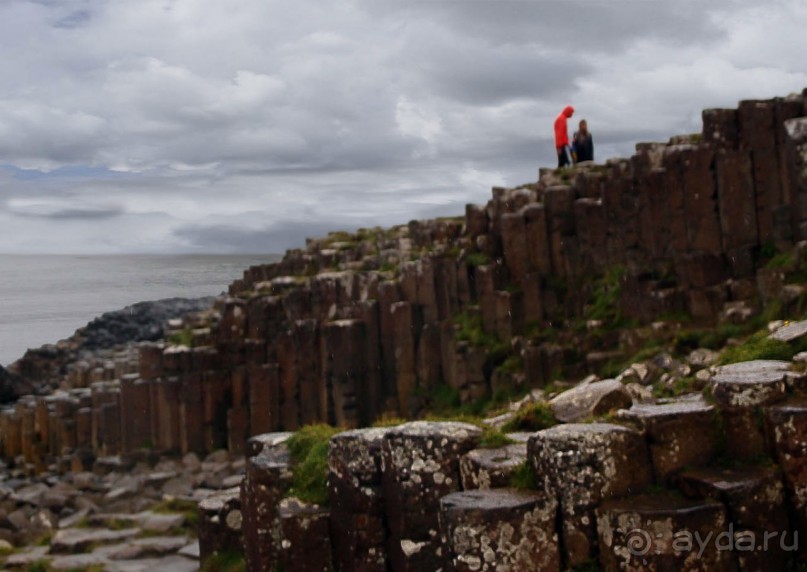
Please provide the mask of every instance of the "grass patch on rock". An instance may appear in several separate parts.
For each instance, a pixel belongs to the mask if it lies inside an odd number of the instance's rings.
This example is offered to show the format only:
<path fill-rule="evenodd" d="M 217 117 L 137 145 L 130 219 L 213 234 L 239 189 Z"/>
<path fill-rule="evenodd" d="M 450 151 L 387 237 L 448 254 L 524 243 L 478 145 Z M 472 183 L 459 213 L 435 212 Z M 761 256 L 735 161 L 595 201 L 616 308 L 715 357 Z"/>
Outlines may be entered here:
<path fill-rule="evenodd" d="M 489 426 L 484 426 L 482 436 L 480 442 L 480 447 L 485 448 L 499 448 L 516 442 L 513 439 L 507 436 L 505 432 L 497 428 Z"/>
<path fill-rule="evenodd" d="M 549 403 L 540 401 L 528 404 L 520 408 L 515 414 L 514 418 L 508 422 L 502 427 L 502 431 L 506 433 L 511 432 L 533 432 L 542 430 L 553 426 L 558 423 L 553 413 Z"/>
<path fill-rule="evenodd" d="M 287 443 L 291 456 L 293 467 L 293 480 L 289 495 L 296 497 L 305 502 L 321 505 L 327 505 L 329 500 L 327 485 L 328 459 L 328 449 L 330 438 L 342 430 L 325 424 L 317 424 L 304 427 L 291 436 Z"/>
<path fill-rule="evenodd" d="M 793 342 L 789 343 L 770 338 L 767 330 L 761 330 L 750 336 L 742 343 L 738 345 L 727 347 L 721 354 L 717 364 L 724 365 L 746 361 L 765 359 L 770 360 L 781 360 L 790 361 L 795 354 L 807 350 L 807 336 L 798 339 Z"/>
<path fill-rule="evenodd" d="M 534 490 L 538 488 L 537 480 L 531 465 L 529 461 L 525 461 L 517 466 L 511 475 L 509 484 L 511 488 L 522 490 Z"/>

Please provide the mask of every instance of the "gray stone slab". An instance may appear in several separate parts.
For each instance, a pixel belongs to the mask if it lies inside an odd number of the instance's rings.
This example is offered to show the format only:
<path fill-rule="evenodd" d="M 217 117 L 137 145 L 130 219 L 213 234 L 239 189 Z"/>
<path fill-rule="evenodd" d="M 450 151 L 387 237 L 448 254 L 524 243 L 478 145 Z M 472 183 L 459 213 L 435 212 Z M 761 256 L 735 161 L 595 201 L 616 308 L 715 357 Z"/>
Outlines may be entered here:
<path fill-rule="evenodd" d="M 772 339 L 785 342 L 790 342 L 804 336 L 807 332 L 807 320 L 804 321 L 794 322 L 788 324 L 777 330 L 769 336 Z"/>

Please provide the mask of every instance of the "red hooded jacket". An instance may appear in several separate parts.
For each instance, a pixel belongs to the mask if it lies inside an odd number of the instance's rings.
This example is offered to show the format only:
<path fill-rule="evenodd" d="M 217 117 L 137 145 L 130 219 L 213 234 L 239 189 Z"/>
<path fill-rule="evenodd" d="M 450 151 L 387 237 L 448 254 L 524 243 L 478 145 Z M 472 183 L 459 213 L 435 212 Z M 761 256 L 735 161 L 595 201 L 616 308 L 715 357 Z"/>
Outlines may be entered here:
<path fill-rule="evenodd" d="M 574 108 L 570 105 L 565 107 L 563 111 L 559 114 L 554 123 L 555 143 L 557 149 L 561 148 L 569 144 L 569 141 L 567 125 L 567 119 L 573 116 Z"/>

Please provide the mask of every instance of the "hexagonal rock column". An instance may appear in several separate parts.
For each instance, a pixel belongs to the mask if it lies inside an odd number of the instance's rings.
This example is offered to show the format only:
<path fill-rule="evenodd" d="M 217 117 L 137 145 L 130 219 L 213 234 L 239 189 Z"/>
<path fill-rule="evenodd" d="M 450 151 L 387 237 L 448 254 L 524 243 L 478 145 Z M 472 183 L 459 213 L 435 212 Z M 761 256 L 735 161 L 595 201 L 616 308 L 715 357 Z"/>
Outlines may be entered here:
<path fill-rule="evenodd" d="M 733 551 L 720 549 L 720 538 L 727 546 L 730 541 L 725 510 L 722 504 L 711 500 L 697 501 L 669 494 L 635 496 L 607 502 L 596 510 L 597 528 L 600 546 L 600 563 L 605 570 L 620 570 L 629 572 L 664 571 L 670 570 L 711 572 L 737 570 Z"/>
<path fill-rule="evenodd" d="M 335 565 L 341 572 L 383 572 L 387 571 L 386 556 L 386 526 L 381 485 L 381 462 L 383 439 L 390 429 L 384 428 L 355 429 L 331 437 L 328 456 L 329 472 L 328 481 L 331 503 L 332 535 Z"/>
<path fill-rule="evenodd" d="M 605 499 L 639 493 L 652 482 L 651 467 L 646 441 L 638 431 L 618 425 L 602 423 L 559 425 L 536 433 L 528 440 L 528 458 L 539 480 L 543 480 L 544 490 L 559 499 L 560 507 L 563 556 L 567 567 L 575 567 L 596 555 L 596 534 L 593 510 Z"/>
<path fill-rule="evenodd" d="M 645 433 L 648 441 L 655 478 L 659 482 L 663 482 L 686 466 L 697 466 L 708 463 L 713 457 L 717 442 L 717 430 L 714 406 L 708 404 L 698 395 L 696 399 L 680 399 L 664 404 L 637 404 L 623 414 L 624 418 L 636 422 Z"/>
<path fill-rule="evenodd" d="M 502 488 L 509 487 L 511 477 L 516 468 L 523 464 L 527 457 L 527 445 L 524 441 L 495 448 L 482 448 L 473 450 L 464 455 L 460 460 L 460 469 L 462 486 L 464 490 Z"/>
<path fill-rule="evenodd" d="M 201 501 L 198 506 L 199 520 L 198 529 L 200 553 L 200 563 L 202 564 L 209 558 L 217 553 L 242 550 L 242 514 L 240 508 L 240 487 L 233 487 L 219 492 Z"/>
<path fill-rule="evenodd" d="M 305 503 L 294 497 L 282 499 L 278 507 L 278 514 L 281 538 L 278 562 L 278 569 L 299 572 L 328 572 L 333 570 L 331 551 L 331 542 L 329 529 L 330 515 L 328 510 L 318 505 Z"/>
<path fill-rule="evenodd" d="M 764 430 L 762 424 L 758 422 L 762 415 L 761 408 L 785 399 L 786 393 L 789 362 L 770 360 L 755 360 L 719 367 L 711 382 L 711 388 L 714 399 L 720 410 L 725 425 L 726 441 L 726 454 L 731 457 L 744 460 L 749 460 L 766 453 Z"/>
<path fill-rule="evenodd" d="M 794 541 L 793 534 L 788 532 L 789 522 L 785 502 L 781 471 L 775 467 L 750 466 L 730 469 L 708 468 L 688 470 L 680 475 L 678 487 L 686 496 L 697 498 L 712 498 L 720 501 L 726 506 L 735 541 L 739 543 L 736 551 L 740 570 L 749 572 L 760 570 L 784 570 L 790 554 L 784 549 Z M 740 549 L 751 545 L 741 543 L 752 541 L 760 545 L 762 549 Z M 767 534 L 768 544 L 764 544 Z"/>
<path fill-rule="evenodd" d="M 513 572 L 560 571 L 560 555 L 555 524 L 557 501 L 541 492 L 507 489 L 457 492 L 447 495 L 440 500 L 440 529 L 449 569 L 459 572 L 505 570 Z"/>
<path fill-rule="evenodd" d="M 791 514 L 794 530 L 807 531 L 807 400 L 801 399 L 788 402 L 768 408 L 766 412 L 766 424 L 776 460 L 782 469 L 786 488 L 792 510 Z M 801 552 L 807 554 L 807 539 L 802 541 Z"/>
<path fill-rule="evenodd" d="M 384 438 L 383 447 L 382 486 L 390 533 L 388 552 L 392 569 L 401 572 L 438 570 L 444 562 L 438 535 L 438 520 L 439 498 L 459 490 L 460 484 L 459 460 L 462 455 L 476 447 L 481 437 L 481 428 L 465 423 L 415 421 L 391 428 Z"/>
<path fill-rule="evenodd" d="M 247 442 L 247 456 L 245 468 L 245 476 L 242 481 L 240 493 L 244 524 L 244 547 L 247 567 L 250 572 L 269 570 L 277 561 L 280 543 L 277 506 L 291 485 L 292 475 L 290 454 L 285 443 L 292 434 L 288 432 L 279 432 L 260 435 L 252 438 Z"/>

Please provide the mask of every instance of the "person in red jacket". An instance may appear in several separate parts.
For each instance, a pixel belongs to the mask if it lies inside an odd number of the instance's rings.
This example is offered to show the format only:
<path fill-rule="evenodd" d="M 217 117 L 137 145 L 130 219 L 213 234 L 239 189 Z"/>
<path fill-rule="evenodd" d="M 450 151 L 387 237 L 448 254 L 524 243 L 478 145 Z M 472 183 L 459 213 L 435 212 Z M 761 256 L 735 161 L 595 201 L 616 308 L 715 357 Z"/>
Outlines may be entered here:
<path fill-rule="evenodd" d="M 571 105 L 567 105 L 554 121 L 555 144 L 558 157 L 558 168 L 566 166 L 571 164 L 571 151 L 569 143 L 567 124 L 567 119 L 573 117 L 574 109 Z"/>

